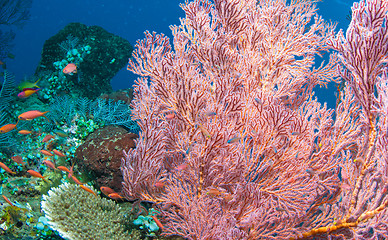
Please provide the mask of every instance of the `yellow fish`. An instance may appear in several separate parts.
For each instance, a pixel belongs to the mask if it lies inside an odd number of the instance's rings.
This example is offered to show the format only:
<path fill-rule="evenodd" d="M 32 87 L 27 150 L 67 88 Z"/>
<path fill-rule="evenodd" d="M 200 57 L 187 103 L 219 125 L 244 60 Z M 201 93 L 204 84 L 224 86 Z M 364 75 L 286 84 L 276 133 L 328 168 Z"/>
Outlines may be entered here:
<path fill-rule="evenodd" d="M 23 91 L 23 89 L 34 88 L 39 89 L 39 86 L 35 85 L 42 79 L 40 78 L 34 83 L 27 81 L 25 81 L 19 84 L 18 87 L 19 90 Z"/>

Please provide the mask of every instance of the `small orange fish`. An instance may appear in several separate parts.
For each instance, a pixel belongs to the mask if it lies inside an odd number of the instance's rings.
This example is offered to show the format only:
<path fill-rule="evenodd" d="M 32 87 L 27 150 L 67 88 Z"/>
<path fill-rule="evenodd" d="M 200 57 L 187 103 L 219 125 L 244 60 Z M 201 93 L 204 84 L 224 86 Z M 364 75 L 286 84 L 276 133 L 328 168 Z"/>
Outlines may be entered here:
<path fill-rule="evenodd" d="M 14 205 L 6 196 L 2 195 L 2 196 L 6 202 L 12 206 L 14 206 Z"/>
<path fill-rule="evenodd" d="M 198 124 L 198 126 L 204 136 L 208 138 L 211 138 L 211 135 L 207 129 L 200 124 Z"/>
<path fill-rule="evenodd" d="M 4 164 L 5 163 L 0 162 L 0 167 L 3 169 L 7 172 L 11 174 L 17 174 L 14 172 Z"/>
<path fill-rule="evenodd" d="M 31 176 L 35 177 L 40 178 L 47 182 L 49 182 L 47 179 L 38 172 L 33 170 L 29 170 L 27 171 Z"/>
<path fill-rule="evenodd" d="M 25 165 L 25 164 L 21 156 L 17 155 L 10 158 L 15 162 L 19 164 Z"/>
<path fill-rule="evenodd" d="M 123 197 L 119 194 L 115 192 L 108 195 L 108 197 L 115 200 L 121 199 L 119 200 L 124 200 L 124 197 Z"/>
<path fill-rule="evenodd" d="M 163 230 L 163 226 L 159 220 L 158 220 L 156 216 L 152 215 L 151 216 L 157 225 L 161 230 Z"/>
<path fill-rule="evenodd" d="M 70 173 L 70 171 L 67 167 L 61 166 L 59 166 L 56 168 L 62 171 Z"/>
<path fill-rule="evenodd" d="M 171 114 L 168 114 L 164 117 L 168 120 L 172 120 L 175 116 L 175 114 L 173 113 L 169 113 Z"/>
<path fill-rule="evenodd" d="M 46 150 L 43 149 L 39 151 L 44 155 L 48 156 L 52 156 L 54 155 L 50 152 Z"/>
<path fill-rule="evenodd" d="M 159 188 L 159 189 L 164 187 L 164 183 L 162 181 L 158 181 L 153 185 L 157 188 Z"/>
<path fill-rule="evenodd" d="M 109 194 L 116 192 L 112 189 L 108 187 L 103 186 L 101 187 L 100 188 L 101 191 L 104 195 L 109 196 Z"/>
<path fill-rule="evenodd" d="M 65 74 L 72 75 L 76 73 L 77 73 L 77 68 L 76 64 L 72 63 L 70 63 L 63 69 L 63 73 Z"/>
<path fill-rule="evenodd" d="M 44 164 L 48 167 L 54 169 L 55 171 L 56 168 L 54 163 L 48 160 L 44 160 L 43 163 Z"/>
<path fill-rule="evenodd" d="M 42 117 L 45 117 L 49 122 L 50 120 L 44 115 L 50 111 L 43 112 L 36 110 L 31 110 L 33 111 L 28 111 L 23 113 L 18 116 L 18 119 L 21 120 L 30 120 L 40 117 L 44 116 Z"/>
<path fill-rule="evenodd" d="M 44 143 L 49 141 L 50 140 L 54 138 L 54 136 L 53 136 L 49 134 L 47 135 L 43 138 L 42 142 L 44 142 Z"/>
<path fill-rule="evenodd" d="M 54 154 L 60 157 L 66 157 L 66 155 L 65 155 L 61 152 L 55 149 L 53 151 Z"/>
<path fill-rule="evenodd" d="M 73 175 L 74 162 L 69 170 L 68 178 L 71 178 Z"/>
<path fill-rule="evenodd" d="M 81 183 L 75 176 L 71 175 L 71 178 L 76 184 L 80 185 L 84 185 L 84 183 Z"/>
<path fill-rule="evenodd" d="M 27 135 L 32 133 L 32 131 L 26 130 L 22 130 L 18 131 L 18 133 L 23 135 Z"/>
<path fill-rule="evenodd" d="M 91 189 L 83 185 L 80 185 L 81 188 L 90 193 L 91 193 L 97 197 L 96 193 Z"/>
<path fill-rule="evenodd" d="M 208 190 L 206 194 L 210 196 L 211 197 L 215 197 L 219 196 L 222 192 L 219 190 L 215 188 L 212 188 Z"/>
<path fill-rule="evenodd" d="M 181 171 L 185 170 L 187 168 L 187 164 L 182 164 L 178 166 L 177 165 L 176 170 Z"/>
<path fill-rule="evenodd" d="M 15 124 L 7 124 L 1 127 L 0 129 L 0 133 L 5 133 L 9 132 L 14 129 L 16 128 L 17 130 L 16 125 L 17 127 L 17 123 Z"/>

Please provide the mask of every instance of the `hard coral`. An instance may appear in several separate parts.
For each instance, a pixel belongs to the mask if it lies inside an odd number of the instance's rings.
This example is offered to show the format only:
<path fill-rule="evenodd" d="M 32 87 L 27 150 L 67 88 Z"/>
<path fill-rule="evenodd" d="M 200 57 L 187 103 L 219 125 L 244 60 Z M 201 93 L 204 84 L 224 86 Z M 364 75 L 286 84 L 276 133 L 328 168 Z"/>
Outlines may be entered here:
<path fill-rule="evenodd" d="M 108 186 L 117 191 L 121 190 L 122 175 L 120 170 L 121 160 L 123 156 L 123 150 L 127 151 L 131 148 L 135 148 L 134 138 L 137 138 L 137 135 L 133 133 L 128 133 L 124 128 L 111 125 L 97 130 L 88 136 L 88 137 L 84 143 L 78 147 L 75 154 L 79 165 L 83 171 L 89 173 L 90 177 L 95 180 L 98 186 Z"/>
<path fill-rule="evenodd" d="M 111 200 L 104 199 L 98 196 L 96 197 L 80 188 L 77 184 L 64 183 L 57 188 L 54 188 L 48 192 L 48 195 L 44 195 L 41 203 L 42 209 L 45 213 L 50 225 L 54 230 L 58 231 L 63 238 L 71 240 L 88 239 L 108 239 L 112 240 L 119 239 L 128 239 L 128 235 L 124 230 L 123 221 L 124 223 L 124 216 L 120 208 Z"/>

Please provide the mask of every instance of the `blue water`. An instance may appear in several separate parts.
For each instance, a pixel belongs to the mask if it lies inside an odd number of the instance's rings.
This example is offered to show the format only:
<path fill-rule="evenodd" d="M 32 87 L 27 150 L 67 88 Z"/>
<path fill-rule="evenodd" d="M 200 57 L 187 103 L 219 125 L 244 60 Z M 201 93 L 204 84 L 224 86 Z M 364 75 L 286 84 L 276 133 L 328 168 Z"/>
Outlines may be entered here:
<path fill-rule="evenodd" d="M 110 32 L 125 38 L 134 46 L 137 40 L 143 38 L 145 30 L 154 31 L 158 33 L 163 33 L 171 37 L 170 25 L 179 25 L 179 18 L 184 17 L 184 13 L 178 4 L 184 0 L 113 0 L 106 1 L 100 0 L 65 1 L 60 0 L 33 0 L 33 4 L 30 12 L 32 17 L 26 23 L 22 29 L 15 29 L 16 35 L 12 52 L 16 58 L 7 61 L 7 68 L 16 75 L 16 80 L 20 80 L 33 74 L 39 62 L 42 47 L 45 40 L 54 35 L 70 22 L 79 22 L 89 25 L 98 25 Z M 354 1 L 352 0 L 324 0 L 318 3 L 319 12 L 327 21 L 338 22 L 338 28 L 346 29 L 349 22 L 346 18 Z M 124 68 L 116 75 L 112 81 L 112 85 L 114 89 L 119 89 L 131 87 L 133 81 L 136 77 Z M 331 88 L 328 92 L 318 90 L 317 92 L 322 101 L 333 99 L 334 96 Z"/>

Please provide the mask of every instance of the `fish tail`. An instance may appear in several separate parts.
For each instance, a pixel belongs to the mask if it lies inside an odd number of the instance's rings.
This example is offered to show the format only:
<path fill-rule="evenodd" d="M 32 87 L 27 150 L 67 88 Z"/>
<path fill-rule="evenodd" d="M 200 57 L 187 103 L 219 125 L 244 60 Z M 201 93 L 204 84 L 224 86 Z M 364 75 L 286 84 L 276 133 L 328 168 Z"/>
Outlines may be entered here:
<path fill-rule="evenodd" d="M 33 84 L 35 85 L 40 81 L 42 77 L 41 77 Z"/>
<path fill-rule="evenodd" d="M 20 119 L 18 119 L 16 124 L 15 125 L 15 129 L 18 130 L 17 127 L 17 125 Z"/>

